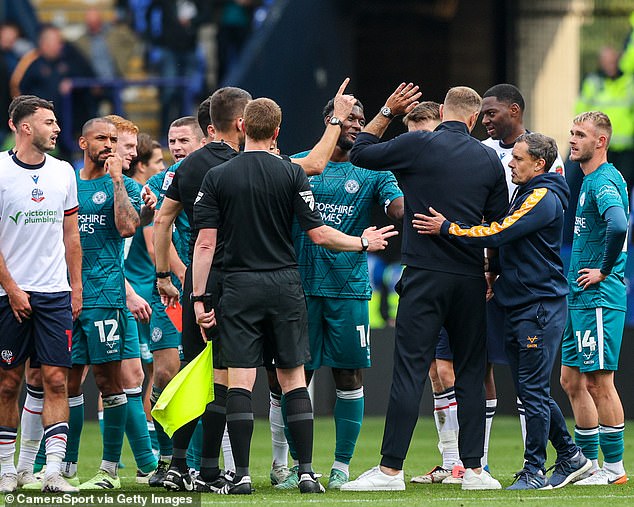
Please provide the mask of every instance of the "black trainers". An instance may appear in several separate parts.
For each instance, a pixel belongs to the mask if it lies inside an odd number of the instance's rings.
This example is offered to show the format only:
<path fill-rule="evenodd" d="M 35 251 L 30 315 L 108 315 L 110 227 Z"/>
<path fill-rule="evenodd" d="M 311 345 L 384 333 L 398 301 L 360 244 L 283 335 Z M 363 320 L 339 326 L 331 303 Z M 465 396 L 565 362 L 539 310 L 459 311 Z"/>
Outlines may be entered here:
<path fill-rule="evenodd" d="M 205 481 L 199 476 L 195 478 L 193 483 L 195 492 L 210 493 L 219 493 L 220 490 L 230 482 L 225 478 L 224 474 L 221 473 L 220 475 L 211 481 Z"/>
<path fill-rule="evenodd" d="M 253 490 L 250 476 L 243 476 L 237 483 L 228 482 L 221 488 L 217 492 L 218 494 L 229 495 L 240 495 L 251 494 Z"/>
<path fill-rule="evenodd" d="M 169 465 L 166 461 L 159 460 L 156 470 L 153 473 L 148 480 L 149 487 L 163 487 L 163 483 L 167 473 Z"/>
<path fill-rule="evenodd" d="M 298 484 L 299 489 L 301 493 L 325 493 L 325 489 L 319 482 L 315 477 L 308 473 L 305 473 L 300 476 Z"/>
<path fill-rule="evenodd" d="M 193 482 L 188 472 L 181 472 L 175 469 L 169 469 L 167 472 L 163 481 L 163 487 L 168 490 L 173 491 L 193 491 Z"/>

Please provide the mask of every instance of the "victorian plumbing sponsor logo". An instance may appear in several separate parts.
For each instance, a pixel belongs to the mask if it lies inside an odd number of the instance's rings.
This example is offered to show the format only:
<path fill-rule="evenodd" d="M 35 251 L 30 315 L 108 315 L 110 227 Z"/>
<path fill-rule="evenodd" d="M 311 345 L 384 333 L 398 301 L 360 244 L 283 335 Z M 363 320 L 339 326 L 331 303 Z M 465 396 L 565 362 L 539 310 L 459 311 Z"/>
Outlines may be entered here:
<path fill-rule="evenodd" d="M 10 215 L 9 217 L 14 224 L 17 225 L 22 218 L 24 225 L 48 223 L 55 223 L 59 221 L 57 210 L 32 210 L 28 211 L 19 211 L 14 215 Z"/>

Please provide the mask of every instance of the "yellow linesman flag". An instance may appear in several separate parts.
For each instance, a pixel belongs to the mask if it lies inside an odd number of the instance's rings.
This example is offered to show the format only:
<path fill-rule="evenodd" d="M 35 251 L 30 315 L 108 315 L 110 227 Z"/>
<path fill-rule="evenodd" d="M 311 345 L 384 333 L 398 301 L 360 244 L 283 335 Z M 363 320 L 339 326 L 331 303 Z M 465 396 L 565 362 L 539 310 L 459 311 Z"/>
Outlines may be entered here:
<path fill-rule="evenodd" d="M 163 391 L 151 413 L 155 420 L 159 422 L 170 439 L 175 431 L 189 422 L 203 414 L 207 404 L 214 400 L 213 383 L 212 344 L 210 340 L 201 353 L 178 373 L 168 384 Z"/>

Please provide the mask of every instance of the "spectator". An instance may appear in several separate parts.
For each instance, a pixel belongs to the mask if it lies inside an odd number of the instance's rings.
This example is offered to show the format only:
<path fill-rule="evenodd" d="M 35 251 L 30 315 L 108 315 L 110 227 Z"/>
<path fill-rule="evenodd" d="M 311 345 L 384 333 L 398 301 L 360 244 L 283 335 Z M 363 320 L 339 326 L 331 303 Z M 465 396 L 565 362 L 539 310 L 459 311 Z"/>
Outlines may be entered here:
<path fill-rule="evenodd" d="M 24 55 L 18 64 L 11 78 L 11 92 L 13 97 L 22 94 L 33 94 L 50 100 L 55 104 L 56 110 L 60 112 L 62 126 L 71 136 L 63 138 L 63 145 L 59 148 L 67 154 L 74 148 L 75 143 L 66 139 L 75 139 L 73 131 L 78 131 L 85 121 L 96 114 L 92 91 L 85 89 L 72 89 L 72 77 L 94 77 L 90 64 L 72 45 L 64 41 L 61 31 L 53 25 L 47 25 L 42 28 L 38 40 L 38 47 Z M 72 92 L 72 117 L 64 110 L 63 97 Z M 70 129 L 71 124 L 74 128 Z"/>
<path fill-rule="evenodd" d="M 200 26 L 208 17 L 207 2 L 200 0 L 153 0 L 147 10 L 146 17 L 149 41 L 159 52 L 154 51 L 154 64 L 163 78 L 191 78 L 200 73 L 196 53 L 198 41 L 198 30 Z M 162 86 L 160 95 L 161 107 L 161 132 L 165 136 L 172 119 L 177 116 L 182 116 L 182 110 L 173 111 L 175 107 L 181 103 L 177 86 Z M 198 93 L 197 86 L 189 85 L 189 93 Z"/>
<path fill-rule="evenodd" d="M 634 185 L 634 73 L 630 71 L 623 73 L 619 67 L 619 53 L 612 47 L 606 46 L 600 49 L 598 56 L 599 68 L 584 79 L 581 88 L 580 96 L 575 107 L 575 114 L 587 111 L 598 110 L 608 115 L 612 123 L 613 132 L 609 147 L 608 158 L 620 171 L 627 182 L 628 190 Z"/>
<path fill-rule="evenodd" d="M 87 60 L 91 62 L 94 73 L 97 77 L 107 79 L 125 76 L 130 60 L 137 44 L 137 40 L 131 30 L 123 23 L 116 23 L 112 25 L 105 24 L 99 9 L 91 8 L 85 12 L 85 33 L 74 43 Z"/>
<path fill-rule="evenodd" d="M 6 63 L 9 73 L 12 73 L 21 57 L 33 48 L 33 44 L 21 36 L 21 31 L 17 24 L 10 22 L 5 22 L 0 25 L 0 54 L 2 58 Z"/>
<path fill-rule="evenodd" d="M 225 0 L 223 3 L 219 18 L 217 40 L 218 62 L 218 82 L 221 83 L 225 76 L 227 76 L 234 66 L 236 65 L 243 47 L 251 32 L 252 21 L 255 9 L 263 2 L 257 0 Z"/>

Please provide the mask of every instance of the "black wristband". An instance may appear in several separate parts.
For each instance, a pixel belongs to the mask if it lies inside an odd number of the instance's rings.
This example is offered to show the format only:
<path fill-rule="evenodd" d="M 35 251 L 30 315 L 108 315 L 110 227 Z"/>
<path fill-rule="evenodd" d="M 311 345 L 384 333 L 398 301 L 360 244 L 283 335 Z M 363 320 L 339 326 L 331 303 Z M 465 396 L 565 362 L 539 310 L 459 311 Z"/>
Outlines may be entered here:
<path fill-rule="evenodd" d="M 156 272 L 156 278 L 168 278 L 171 276 L 171 272 L 170 271 L 166 271 L 164 272 Z"/>
<path fill-rule="evenodd" d="M 192 303 L 199 302 L 205 302 L 209 300 L 214 296 L 210 293 L 206 293 L 201 295 L 196 295 L 192 294 L 190 294 L 190 299 Z"/>

